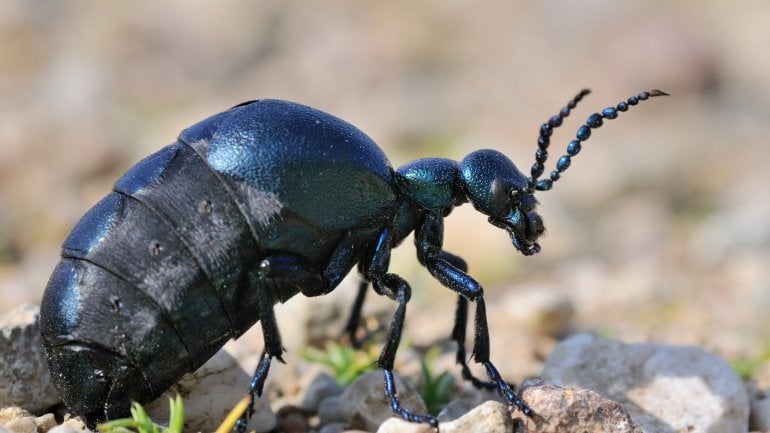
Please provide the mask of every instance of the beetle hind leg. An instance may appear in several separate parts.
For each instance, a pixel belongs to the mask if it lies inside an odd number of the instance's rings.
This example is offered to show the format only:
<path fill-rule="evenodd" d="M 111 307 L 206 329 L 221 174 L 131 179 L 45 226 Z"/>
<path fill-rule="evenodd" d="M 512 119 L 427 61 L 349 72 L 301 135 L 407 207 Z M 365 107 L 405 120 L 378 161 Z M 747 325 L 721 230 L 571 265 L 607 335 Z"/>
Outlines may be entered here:
<path fill-rule="evenodd" d="M 275 358 L 282 362 L 283 348 L 273 306 L 274 302 L 270 288 L 271 283 L 268 279 L 267 268 L 262 269 L 250 275 L 251 287 L 257 292 L 259 320 L 262 328 L 264 341 L 264 352 L 257 366 L 249 388 L 250 401 L 245 411 L 236 424 L 236 432 L 241 433 L 246 433 L 248 422 L 253 414 L 255 398 L 261 397 L 272 359 Z"/>
<path fill-rule="evenodd" d="M 367 336 L 359 336 L 360 322 L 361 322 L 363 306 L 369 282 L 362 278 L 359 284 L 358 290 L 353 304 L 351 308 L 351 312 L 340 339 L 344 342 L 348 342 L 354 348 L 359 349 L 363 346 L 363 342 L 367 340 Z"/>

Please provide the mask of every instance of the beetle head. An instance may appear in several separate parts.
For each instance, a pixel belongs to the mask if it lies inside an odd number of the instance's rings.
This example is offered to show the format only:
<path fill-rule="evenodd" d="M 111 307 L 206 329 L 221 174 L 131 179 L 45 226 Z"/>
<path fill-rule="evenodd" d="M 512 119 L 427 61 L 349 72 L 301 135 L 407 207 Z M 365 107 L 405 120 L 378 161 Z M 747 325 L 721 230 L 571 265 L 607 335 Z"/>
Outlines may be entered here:
<path fill-rule="evenodd" d="M 515 248 L 525 255 L 531 255 L 539 252 L 540 247 L 537 240 L 545 231 L 542 219 L 534 210 L 537 204 L 529 178 L 522 174 L 513 163 L 503 154 L 493 150 L 486 149 L 473 152 L 465 157 L 460 164 L 461 176 L 467 197 L 476 209 L 489 217 L 488 222 L 507 231 Z"/>
<path fill-rule="evenodd" d="M 481 150 L 471 153 L 462 160 L 460 166 L 462 182 L 467 196 L 477 210 L 489 216 L 490 223 L 507 231 L 515 247 L 524 255 L 531 255 L 539 252 L 540 247 L 537 240 L 545 231 L 542 219 L 534 210 L 537 204 L 533 192 L 550 190 L 555 182 L 559 180 L 562 174 L 571 164 L 571 159 L 580 152 L 583 142 L 591 136 L 591 131 L 602 126 L 604 121 L 613 119 L 633 106 L 652 97 L 668 95 L 659 89 L 640 93 L 590 116 L 578 130 L 575 139 L 568 144 L 565 155 L 561 156 L 556 163 L 554 169 L 547 178 L 538 180 L 544 174 L 551 134 L 555 128 L 561 126 L 563 120 L 584 96 L 591 92 L 586 89 L 580 92 L 563 107 L 558 114 L 553 116 L 541 126 L 537 143 L 538 147 L 530 177 L 523 175 L 509 159 L 501 153 L 493 150 Z"/>

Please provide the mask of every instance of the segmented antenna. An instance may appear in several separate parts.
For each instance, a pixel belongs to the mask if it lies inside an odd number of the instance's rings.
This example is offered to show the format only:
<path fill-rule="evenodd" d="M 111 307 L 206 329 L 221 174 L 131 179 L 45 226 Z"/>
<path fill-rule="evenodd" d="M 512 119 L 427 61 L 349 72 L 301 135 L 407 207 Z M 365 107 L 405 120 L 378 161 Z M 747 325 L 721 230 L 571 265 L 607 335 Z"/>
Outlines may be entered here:
<path fill-rule="evenodd" d="M 569 143 L 566 150 L 567 154 L 560 157 L 556 164 L 556 168 L 550 173 L 549 179 L 537 180 L 544 173 L 544 165 L 548 156 L 548 147 L 550 143 L 550 137 L 554 129 L 561 125 L 563 120 L 584 96 L 589 94 L 591 90 L 585 89 L 579 93 L 562 108 L 559 114 L 551 117 L 548 122 L 541 125 L 538 140 L 538 148 L 535 155 L 535 162 L 531 169 L 531 176 L 529 180 L 528 193 L 536 190 L 543 191 L 550 190 L 555 182 L 560 178 L 562 173 L 570 166 L 571 158 L 579 153 L 582 147 L 582 142 L 588 139 L 591 135 L 591 129 L 599 128 L 603 123 L 603 119 L 611 120 L 616 118 L 620 112 L 626 112 L 630 106 L 638 105 L 639 101 L 644 101 L 651 97 L 664 96 L 669 94 L 657 89 L 647 92 L 642 92 L 635 96 L 629 97 L 626 101 L 622 101 L 615 106 L 606 108 L 600 113 L 595 113 L 589 116 L 585 124 L 580 127 L 576 134 L 576 139 Z"/>

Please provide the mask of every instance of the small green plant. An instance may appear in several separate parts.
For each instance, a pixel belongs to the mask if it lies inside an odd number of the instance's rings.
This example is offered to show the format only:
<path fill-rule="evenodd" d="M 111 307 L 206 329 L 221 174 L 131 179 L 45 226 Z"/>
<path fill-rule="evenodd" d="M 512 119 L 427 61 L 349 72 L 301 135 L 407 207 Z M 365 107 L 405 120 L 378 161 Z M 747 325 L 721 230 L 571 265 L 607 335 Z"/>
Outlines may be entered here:
<path fill-rule="evenodd" d="M 338 384 L 342 386 L 346 386 L 364 373 L 377 369 L 376 362 L 377 354 L 373 346 L 360 350 L 331 341 L 326 343 L 323 350 L 315 348 L 309 347 L 303 351 L 303 355 L 307 360 L 325 365 L 330 369 L 333 376 Z"/>
<path fill-rule="evenodd" d="M 170 411 L 168 427 L 163 427 L 158 425 L 153 422 L 144 409 L 139 403 L 134 402 L 131 408 L 131 418 L 124 418 L 111 421 L 98 425 L 97 429 L 103 433 L 182 433 L 184 422 L 184 410 L 181 397 L 178 395 L 174 398 L 170 398 Z"/>
<path fill-rule="evenodd" d="M 450 394 L 455 386 L 455 377 L 446 370 L 436 376 L 433 366 L 439 354 L 438 348 L 431 348 L 426 354 L 422 361 L 422 369 L 423 381 L 419 391 L 423 398 L 430 414 L 436 416 L 450 400 Z"/>
<path fill-rule="evenodd" d="M 756 356 L 737 359 L 732 362 L 732 367 L 743 380 L 747 380 L 753 377 L 758 369 L 767 362 L 770 362 L 770 343 L 767 343 L 761 352 Z"/>
<path fill-rule="evenodd" d="M 131 409 L 131 418 L 118 419 L 97 425 L 97 429 L 103 433 L 182 433 L 184 424 L 184 409 L 181 397 L 178 395 L 174 398 L 170 398 L 170 407 L 169 424 L 167 428 L 154 423 L 140 404 L 135 402 Z M 231 411 L 216 431 L 215 433 L 228 433 L 232 430 L 240 416 L 245 412 L 251 397 L 247 394 Z"/>

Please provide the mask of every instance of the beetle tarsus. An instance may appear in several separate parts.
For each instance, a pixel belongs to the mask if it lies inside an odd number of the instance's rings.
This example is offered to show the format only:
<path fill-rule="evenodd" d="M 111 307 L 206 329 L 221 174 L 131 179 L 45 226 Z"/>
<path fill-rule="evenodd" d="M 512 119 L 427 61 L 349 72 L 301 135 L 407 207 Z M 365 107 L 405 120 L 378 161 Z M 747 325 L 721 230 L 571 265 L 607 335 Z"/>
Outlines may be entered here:
<path fill-rule="evenodd" d="M 514 390 L 507 382 L 503 380 L 496 367 L 489 361 L 484 361 L 483 364 L 491 381 L 496 384 L 496 386 L 498 393 L 509 405 L 514 407 L 530 418 L 535 417 L 535 413 L 519 395 Z"/>
<path fill-rule="evenodd" d="M 392 370 L 388 369 L 384 369 L 385 385 L 385 395 L 389 400 L 392 413 L 407 421 L 419 423 L 426 423 L 432 426 L 437 432 L 439 423 L 436 417 L 429 415 L 423 415 L 415 414 L 403 408 L 398 400 L 396 386 L 394 379 L 394 374 Z"/>

